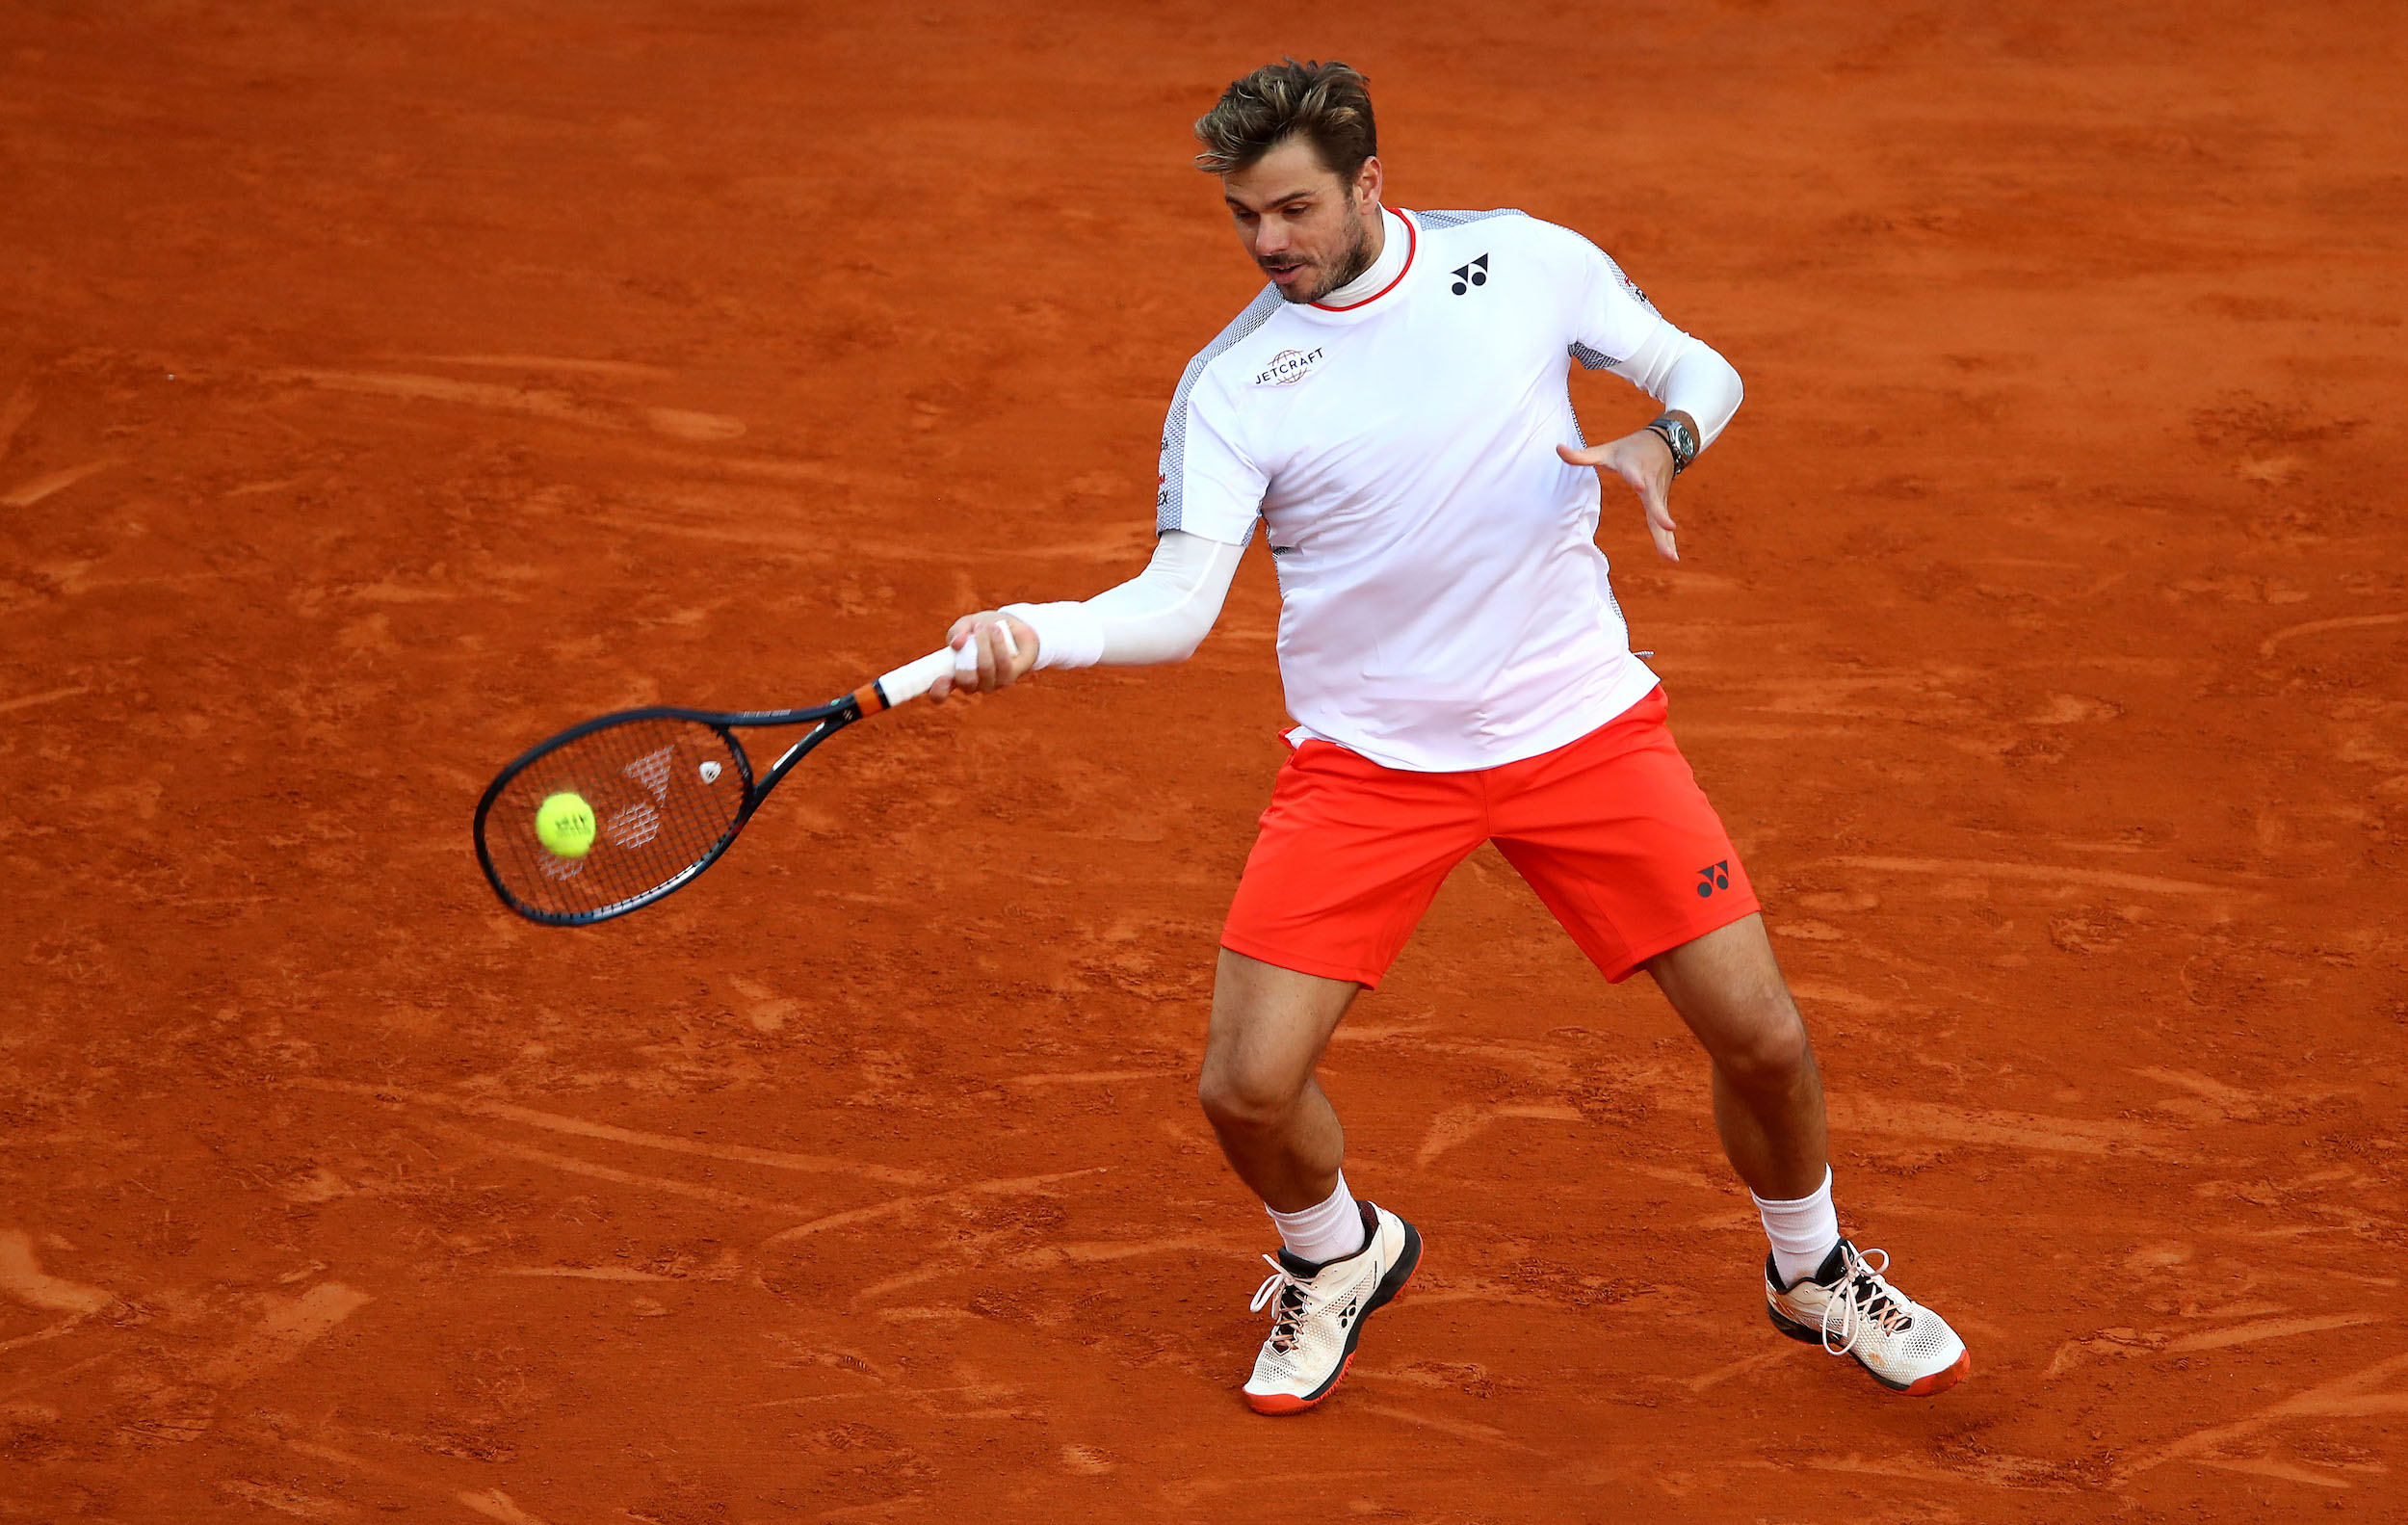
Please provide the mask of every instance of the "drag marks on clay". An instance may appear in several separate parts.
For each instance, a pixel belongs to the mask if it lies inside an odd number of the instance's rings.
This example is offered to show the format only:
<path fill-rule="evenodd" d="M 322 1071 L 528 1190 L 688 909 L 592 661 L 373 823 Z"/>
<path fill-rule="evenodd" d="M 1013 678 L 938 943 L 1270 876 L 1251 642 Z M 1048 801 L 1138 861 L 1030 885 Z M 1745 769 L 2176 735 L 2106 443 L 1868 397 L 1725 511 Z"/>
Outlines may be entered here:
<path fill-rule="evenodd" d="M 1158 1068 L 1064 1072 L 1041 1072 L 1007 1078 L 1003 1084 L 1031 1089 L 1063 1085 L 1110 1084 L 1138 1081 L 1185 1078 L 1190 1072 L 1183 1068 Z"/>
<path fill-rule="evenodd" d="M 1350 1410 L 1414 1426 L 1491 1447 L 1520 1452 L 1529 1455 L 1544 1455 L 1539 1449 L 1512 1439 L 1506 1433 L 1495 1427 L 1471 1421 L 1448 1419 L 1435 1415 L 1365 1401 L 1358 1397 L 1347 1406 Z"/>
<path fill-rule="evenodd" d="M 80 465 L 50 472 L 32 478 L 0 495 L 0 506 L 14 508 L 30 507 L 71 486 L 88 478 L 119 463 L 118 459 L 105 457 Z"/>
<path fill-rule="evenodd" d="M 2253 893 L 2229 886 L 2106 870 L 1993 860 L 1883 857 L 1847 855 L 1824 860 L 1836 865 L 1888 873 L 1942 874 L 1968 879 L 1993 878 L 2072 886 L 2100 887 L 2186 897 L 2211 896 L 2253 897 Z"/>
<path fill-rule="evenodd" d="M 844 1174 L 891 1185 L 917 1186 L 928 1181 L 925 1172 L 840 1158 L 729 1144 L 713 1144 L 562 1115 L 483 1097 L 467 1097 L 311 1077 L 293 1077 L 285 1083 L 298 1088 L 366 1097 L 380 1101 L 435 1107 L 467 1115 L 517 1122 L 558 1133 L 729 1162 L 799 1172 Z"/>
<path fill-rule="evenodd" d="M 84 695 L 92 692 L 89 684 L 43 692 L 0 702 L 0 714 L 31 708 Z"/>
<path fill-rule="evenodd" d="M 2259 1116 L 2260 1096 L 2197 1072 L 2151 1066 L 2132 1069 L 2134 1075 L 2191 1092 L 2212 1108 L 2216 1116 L 2235 1120 L 2249 1120 Z"/>
<path fill-rule="evenodd" d="M 116 1295 L 104 1289 L 53 1275 L 41 1269 L 33 1236 L 23 1229 L 0 1230 L 0 1295 L 44 1311 L 88 1316 L 101 1312 L 117 1301 Z"/>
<path fill-rule="evenodd" d="M 1792 1353 L 1785 1350 L 1775 1349 L 1762 1352 L 1714 1368 L 1690 1379 L 1670 1379 L 1692 1393 L 1699 1393 L 1729 1380 L 1780 1363 L 1789 1358 Z"/>
<path fill-rule="evenodd" d="M 2120 1485 L 2171 1461 L 2199 1459 L 2222 1446 L 2293 1420 L 2381 1417 L 2408 1414 L 2408 1391 L 2374 1391 L 2389 1380 L 2408 1371 L 2408 1354 L 2401 1354 L 2303 1390 L 2238 1420 L 2204 1427 L 2134 1457 L 2116 1470 L 2115 1479 Z"/>
<path fill-rule="evenodd" d="M 0 404 L 0 460 L 5 460 L 13 445 L 15 434 L 36 409 L 36 394 L 31 381 L 26 380 L 16 386 L 5 404 Z"/>
<path fill-rule="evenodd" d="M 1994 1454 L 1974 1457 L 1961 1466 L 1944 1466 L 1910 1456 L 1870 1457 L 1852 1451 L 1844 1456 L 1806 1455 L 1788 1461 L 1764 1459 L 1746 1464 L 1785 1469 L 1805 1469 L 1905 1479 L 1924 1484 L 1971 1485 L 2006 1489 L 2058 1493 L 2076 1492 L 2085 1482 L 2070 1464 L 2038 1458 Z"/>
<path fill-rule="evenodd" d="M 2333 1488 L 2346 1488 L 2350 1485 L 2344 1480 L 2269 1456 L 2243 1459 L 2197 1458 L 2195 1464 L 2215 1469 Z M 2385 1470 L 2379 1465 L 2360 1463 L 2357 1469 L 2379 1472 Z"/>
<path fill-rule="evenodd" d="M 926 1207 L 988 1196 L 1039 1195 L 1055 1183 L 1104 1172 L 1108 1167 L 1095 1167 L 1079 1170 L 984 1181 L 943 1192 L 904 1196 L 819 1218 L 776 1232 L 761 1242 L 760 1249 L 835 1228 L 895 1216 L 908 1216 Z"/>
<path fill-rule="evenodd" d="M 641 380 L 671 380 L 678 374 L 667 368 L 644 363 L 520 354 L 465 354 L 458 355 L 407 355 L 394 357 L 429 363 L 498 369 L 546 371 Z"/>
<path fill-rule="evenodd" d="M 320 1283 L 295 1299 L 275 1301 L 251 1335 L 199 1366 L 194 1374 L 199 1381 L 222 1391 L 243 1386 L 271 1369 L 293 1360 L 372 1300 L 372 1295 L 332 1280 Z"/>
<path fill-rule="evenodd" d="M 251 1480 L 221 1480 L 217 1486 L 221 1492 L 252 1505 L 305 1519 L 327 1521 L 361 1518 L 364 1512 L 355 1506 L 336 1499 L 302 1492 L 286 1486 Z"/>
<path fill-rule="evenodd" d="M 671 1282 L 688 1278 L 624 1267 L 540 1266 L 497 1268 L 491 1275 L 520 1277 L 544 1278 L 585 1279 L 619 1282 Z"/>
<path fill-rule="evenodd" d="M 447 1501 L 503 1525 L 550 1525 L 542 1517 L 521 1507 L 508 1494 L 497 1488 L 479 1490 L 454 1490 L 325 1444 L 289 1437 L 282 1442 L 291 1452 L 424 1497 Z"/>
<path fill-rule="evenodd" d="M 2185 1353 L 2222 1348 L 2272 1339 L 2288 1338 L 2386 1321 L 2383 1315 L 2370 1313 L 2360 1313 L 2303 1318 L 2259 1320 L 2220 1329 L 2203 1331 L 2168 1341 L 2162 1348 L 2166 1353 Z"/>
<path fill-rule="evenodd" d="M 2157 1160 L 2197 1163 L 2193 1153 L 2166 1146 L 2173 1137 L 2166 1129 L 2121 1119 L 2087 1119 L 1894 1100 L 1886 1096 L 1845 1092 L 1829 1098 L 1827 1104 L 1834 1129 L 1950 1143 L 2092 1156 L 2122 1154 Z"/>
<path fill-rule="evenodd" d="M 430 1118 L 411 1118 L 414 1125 L 485 1154 L 509 1158 L 595 1179 L 679 1196 L 731 1209 L 768 1212 L 790 1216 L 808 1215 L 813 1209 L 798 1203 L 758 1197 L 668 1177 L 631 1171 L 492 1138 Z"/>
<path fill-rule="evenodd" d="M 414 401 L 430 401 L 522 414 L 606 432 L 624 432 L 641 427 L 667 436 L 690 441 L 715 441 L 737 437 L 747 432 L 744 421 L 727 416 L 668 408 L 635 408 L 589 402 L 556 390 L 468 381 L 420 374 L 293 369 L 268 373 L 271 381 L 301 383 L 324 390 Z"/>
<path fill-rule="evenodd" d="M 1425 1170 L 1443 1153 L 1482 1134 L 1498 1122 L 1508 1118 L 1580 1123 L 1584 1116 L 1571 1106 L 1535 1103 L 1477 1104 L 1449 1108 L 1434 1118 L 1418 1150 L 1415 1164 Z"/>
<path fill-rule="evenodd" d="M 2408 612 L 2333 618 L 2297 624 L 2276 631 L 2260 643 L 2259 653 L 2262 658 L 2272 658 L 2282 645 L 2295 639 L 2343 631 L 2383 627 L 2408 622 Z"/>

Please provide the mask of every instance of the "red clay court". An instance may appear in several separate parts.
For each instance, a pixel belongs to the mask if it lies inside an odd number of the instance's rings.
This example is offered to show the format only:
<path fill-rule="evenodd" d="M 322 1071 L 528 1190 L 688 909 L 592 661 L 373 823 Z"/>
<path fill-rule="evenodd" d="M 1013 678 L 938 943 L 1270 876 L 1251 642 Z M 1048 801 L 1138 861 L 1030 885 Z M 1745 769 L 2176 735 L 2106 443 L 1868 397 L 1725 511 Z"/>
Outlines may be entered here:
<path fill-rule="evenodd" d="M 796 1520 L 2371 1520 L 2408 1512 L 2408 1160 L 2400 1138 L 2408 1023 L 2408 537 L 2400 513 L 2408 32 L 2395 5 L 2260 6 L 1408 5 L 1318 14 L 1194 6 L 511 4 L 12 6 L 0 32 L 0 1520 L 734 1524 Z M 1331 1051 L 1356 1190 L 1411 1213 L 1429 1253 L 1325 1408 L 1275 1423 L 1243 1407 L 1266 1221 L 1220 1163 L 1192 1100 L 1215 937 L 1280 753 L 1272 577 L 1255 550 L 1218 630 L 1185 668 L 1050 674 L 988 701 L 906 711 L 833 741 L 701 881 L 625 922 L 568 933 L 515 922 L 476 874 L 468 812 L 497 765 L 583 715 L 648 699 L 729 708 L 824 700 L 933 646 L 953 616 L 1005 598 L 1086 596 L 1135 572 L 1148 549 L 1156 433 L 1179 368 L 1256 290 L 1187 134 L 1226 80 L 1282 53 L 1348 59 L 1372 77 L 1396 205 L 1521 208 L 1584 229 L 1748 380 L 1746 408 L 1675 496 L 1685 564 L 1654 559 L 1635 504 L 1605 520 L 1636 645 L 1658 651 L 1678 734 L 1750 866 L 1831 1080 L 1843 1221 L 1969 1338 L 1975 1375 L 1936 1402 L 1902 1401 L 1765 1324 L 1754 1215 L 1713 1144 L 1703 1059 L 1645 981 L 1609 989 L 1491 849 L 1476 855 Z M 1576 380 L 1591 436 L 1638 427 L 1652 405 L 1615 380 Z"/>

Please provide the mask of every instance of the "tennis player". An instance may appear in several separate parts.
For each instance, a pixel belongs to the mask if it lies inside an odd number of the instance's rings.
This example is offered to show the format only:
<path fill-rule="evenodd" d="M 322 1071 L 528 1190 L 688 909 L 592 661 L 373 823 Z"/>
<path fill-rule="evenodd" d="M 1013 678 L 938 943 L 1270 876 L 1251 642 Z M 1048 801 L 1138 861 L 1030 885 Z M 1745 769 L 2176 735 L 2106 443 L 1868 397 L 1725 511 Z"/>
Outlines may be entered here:
<path fill-rule="evenodd" d="M 1257 1411 L 1291 1414 L 1321 1403 L 1340 1382 L 1367 1319 L 1403 1288 L 1422 1253 L 1415 1225 L 1349 1191 L 1339 1119 L 1314 1077 L 1320 1056 L 1357 991 L 1375 988 L 1450 870 L 1482 842 L 1493 841 L 1610 982 L 1646 970 L 1711 1057 L 1714 1114 L 1724 1150 L 1753 1196 L 1770 1244 L 1764 1292 L 1776 1329 L 1855 1358 L 1887 1390 L 1930 1396 L 1968 1373 L 1968 1351 L 1945 1321 L 1886 1279 L 1887 1256 L 1843 1238 L 1833 1203 L 1822 1092 L 1807 1032 L 1779 972 L 1746 872 L 1669 733 L 1660 681 L 1635 655 L 1597 544 L 1602 472 L 1635 491 L 1659 553 L 1678 561 L 1668 487 L 1721 433 L 1741 402 L 1741 378 L 1716 352 L 1666 322 L 1611 259 L 1577 233 L 1515 211 L 1419 212 L 1386 208 L 1367 81 L 1348 66 L 1285 61 L 1235 82 L 1194 129 L 1243 246 L 1270 284 L 1184 370 L 1162 435 L 1156 553 L 1140 576 L 1086 601 L 1015 605 L 963 617 L 948 638 L 987 693 L 1038 670 L 1182 661 L 1211 628 L 1258 520 L 1265 526 L 1282 595 L 1277 653 L 1295 728 L 1222 934 L 1199 1097 L 1232 1169 L 1263 1200 L 1284 1242 L 1253 1302 L 1273 1320 L 1244 1392 Z M 1602 445 L 1584 444 L 1566 389 L 1570 364 L 1617 373 L 1662 405 L 1653 423 Z"/>

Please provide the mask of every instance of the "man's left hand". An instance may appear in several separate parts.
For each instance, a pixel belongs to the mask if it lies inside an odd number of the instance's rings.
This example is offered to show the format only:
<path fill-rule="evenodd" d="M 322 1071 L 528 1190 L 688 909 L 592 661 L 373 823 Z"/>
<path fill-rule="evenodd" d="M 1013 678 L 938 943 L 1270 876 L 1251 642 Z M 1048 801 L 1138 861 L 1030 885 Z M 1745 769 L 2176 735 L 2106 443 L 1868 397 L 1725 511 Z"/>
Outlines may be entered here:
<path fill-rule="evenodd" d="M 1619 477 L 1638 494 L 1643 506 L 1648 528 L 1658 551 L 1668 560 L 1679 561 L 1675 540 L 1675 524 L 1668 510 L 1668 492 L 1674 474 L 1672 449 L 1653 429 L 1644 429 L 1609 443 L 1578 450 L 1558 445 L 1557 454 L 1567 463 L 1591 466 Z"/>

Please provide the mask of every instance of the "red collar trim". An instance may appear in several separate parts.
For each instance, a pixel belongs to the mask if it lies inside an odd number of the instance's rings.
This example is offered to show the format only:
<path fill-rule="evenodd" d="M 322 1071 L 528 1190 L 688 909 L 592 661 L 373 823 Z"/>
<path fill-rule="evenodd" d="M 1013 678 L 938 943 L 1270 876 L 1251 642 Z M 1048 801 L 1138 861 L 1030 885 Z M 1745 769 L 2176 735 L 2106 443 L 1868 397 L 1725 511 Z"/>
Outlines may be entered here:
<path fill-rule="evenodd" d="M 1318 302 L 1311 304 L 1319 309 L 1333 312 L 1345 312 L 1356 310 L 1379 300 L 1397 287 L 1410 271 L 1418 248 L 1418 235 L 1411 218 L 1400 210 L 1398 215 L 1407 227 L 1408 237 L 1408 253 L 1404 266 L 1390 283 L 1372 295 L 1358 302 L 1343 305 L 1332 305 Z"/>

